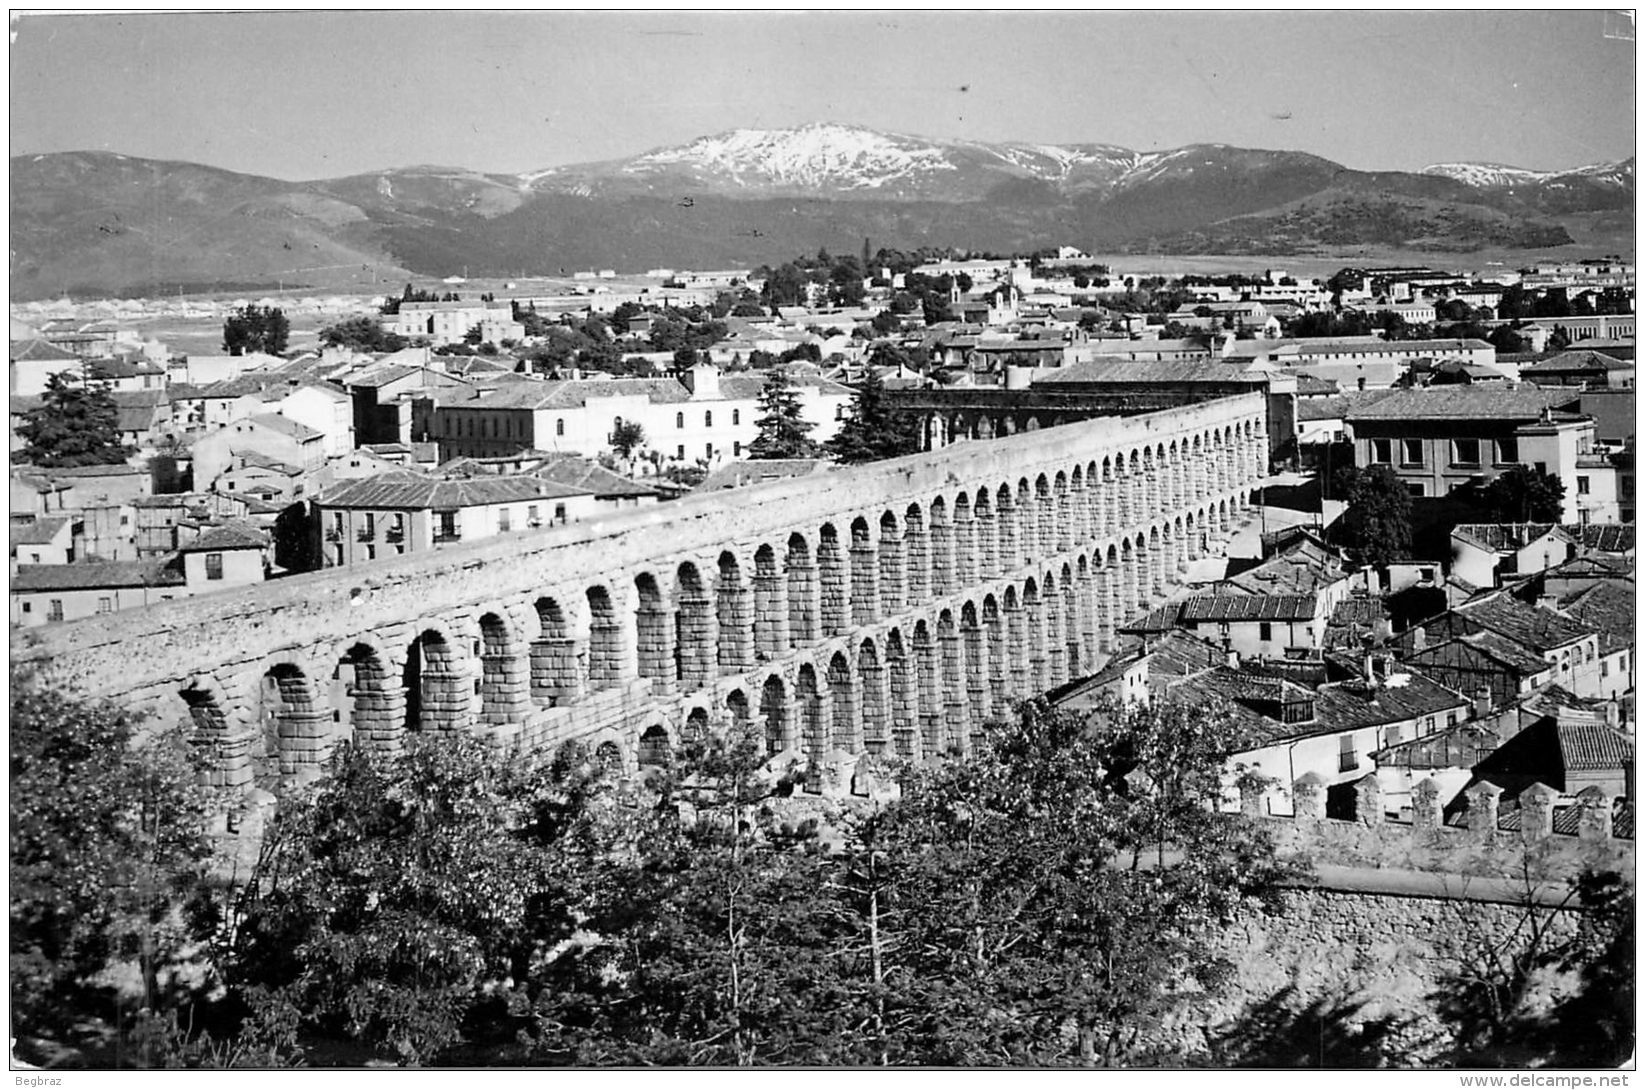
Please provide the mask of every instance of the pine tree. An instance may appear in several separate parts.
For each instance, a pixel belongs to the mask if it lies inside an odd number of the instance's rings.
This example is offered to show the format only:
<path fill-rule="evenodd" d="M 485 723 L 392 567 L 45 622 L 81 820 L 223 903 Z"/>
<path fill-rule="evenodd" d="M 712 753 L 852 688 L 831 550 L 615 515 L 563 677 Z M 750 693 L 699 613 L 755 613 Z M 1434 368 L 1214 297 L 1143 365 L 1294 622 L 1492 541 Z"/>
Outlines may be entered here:
<path fill-rule="evenodd" d="M 262 352 L 275 355 L 285 352 L 290 330 L 289 321 L 279 308 L 265 308 L 252 304 L 235 310 L 225 322 L 223 329 L 223 348 L 232 355 L 242 355 L 248 352 Z"/>
<path fill-rule="evenodd" d="M 885 403 L 884 397 L 885 387 L 879 375 L 870 367 L 865 378 L 856 390 L 851 415 L 842 425 L 837 435 L 826 444 L 828 451 L 845 464 L 857 464 L 917 453 L 919 448 L 918 422 Z"/>
<path fill-rule="evenodd" d="M 757 421 L 758 435 L 750 447 L 750 459 L 816 458 L 820 453 L 820 446 L 807 435 L 816 426 L 803 418 L 798 390 L 790 375 L 782 367 L 769 370 L 758 401 L 761 414 Z"/>
<path fill-rule="evenodd" d="M 106 380 L 93 368 L 83 381 L 67 371 L 50 375 L 41 406 L 28 412 L 17 433 L 26 442 L 20 458 L 35 465 L 45 467 L 69 467 L 125 463 L 131 450 L 120 442 L 117 409 Z"/>

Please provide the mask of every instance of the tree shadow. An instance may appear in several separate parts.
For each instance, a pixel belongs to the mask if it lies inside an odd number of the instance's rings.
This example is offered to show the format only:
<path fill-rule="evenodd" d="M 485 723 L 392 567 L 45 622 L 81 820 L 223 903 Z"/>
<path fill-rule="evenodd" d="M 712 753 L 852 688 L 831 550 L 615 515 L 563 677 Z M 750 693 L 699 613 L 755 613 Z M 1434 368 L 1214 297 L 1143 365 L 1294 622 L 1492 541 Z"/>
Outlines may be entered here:
<path fill-rule="evenodd" d="M 1367 1002 L 1331 995 L 1305 1001 L 1294 985 L 1288 985 L 1266 998 L 1247 1007 L 1238 1017 L 1208 1037 L 1208 1054 L 1214 1066 L 1240 1068 L 1376 1069 L 1400 1066 L 1408 1051 L 1402 1037 L 1409 1020 L 1393 1014 L 1367 1015 Z"/>

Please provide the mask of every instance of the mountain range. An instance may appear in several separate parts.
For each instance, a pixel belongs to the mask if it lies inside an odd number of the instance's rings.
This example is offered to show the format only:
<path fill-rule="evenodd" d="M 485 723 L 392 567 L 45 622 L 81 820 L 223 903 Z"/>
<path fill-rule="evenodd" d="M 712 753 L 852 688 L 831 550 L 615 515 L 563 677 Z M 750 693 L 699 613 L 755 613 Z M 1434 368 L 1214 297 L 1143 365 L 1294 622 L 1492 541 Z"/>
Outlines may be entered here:
<path fill-rule="evenodd" d="M 1378 247 L 1456 254 L 1486 248 L 1532 250 L 1633 235 L 1634 160 L 1548 173 L 1490 164 L 1446 163 L 1415 172 L 1353 170 L 1313 154 L 1204 144 L 1148 153 L 1102 144 L 1044 144 L 933 140 L 832 123 L 789 129 L 741 129 L 622 159 L 506 175 L 423 165 L 312 182 L 289 182 L 186 163 L 90 151 L 13 156 L 11 167 L 12 298 L 306 287 L 339 289 L 415 277 L 561 275 L 584 268 L 729 267 L 779 261 L 823 247 L 854 253 L 864 239 L 889 247 L 947 246 L 1009 253 L 1068 243 L 1099 253 L 1304 255 Z"/>

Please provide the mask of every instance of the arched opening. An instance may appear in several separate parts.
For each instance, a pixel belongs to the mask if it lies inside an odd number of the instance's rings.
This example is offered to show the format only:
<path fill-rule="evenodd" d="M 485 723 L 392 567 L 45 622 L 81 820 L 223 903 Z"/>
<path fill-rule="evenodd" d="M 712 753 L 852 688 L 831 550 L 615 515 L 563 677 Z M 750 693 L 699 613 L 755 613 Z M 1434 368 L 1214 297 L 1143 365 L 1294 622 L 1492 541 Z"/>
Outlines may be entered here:
<path fill-rule="evenodd" d="M 778 568 L 775 550 L 769 544 L 762 544 L 755 554 L 753 633 L 756 661 L 768 661 L 784 655 L 789 647 L 789 607 L 783 573 Z"/>
<path fill-rule="evenodd" d="M 681 733 L 681 739 L 683 743 L 693 743 L 700 742 L 707 738 L 709 727 L 709 714 L 706 708 L 699 706 L 691 709 L 687 717 Z M 742 700 L 746 711 L 746 696 Z M 735 695 L 741 695 L 740 691 Z"/>
<path fill-rule="evenodd" d="M 936 497 L 929 505 L 930 524 L 928 529 L 931 567 L 931 585 L 934 596 L 941 597 L 953 593 L 955 572 L 953 559 L 951 531 L 946 503 L 942 497 Z"/>
<path fill-rule="evenodd" d="M 795 688 L 795 701 L 807 758 L 814 766 L 826 758 L 830 724 L 825 715 L 814 668 L 809 664 L 804 664 L 798 670 Z"/>
<path fill-rule="evenodd" d="M 998 545 L 999 572 L 1003 574 L 1015 571 L 1021 564 L 1021 546 L 1014 499 L 1010 486 L 1003 484 L 997 489 L 995 511 L 995 528 Z"/>
<path fill-rule="evenodd" d="M 623 638 L 623 628 L 609 592 L 605 587 L 596 585 L 586 591 L 590 625 L 588 673 L 591 689 L 607 688 L 619 683 L 623 678 L 626 657 Z"/>
<path fill-rule="evenodd" d="M 717 671 L 716 630 L 713 606 L 696 565 L 687 561 L 678 568 L 675 581 L 674 638 L 674 675 L 685 692 L 694 691 L 709 683 Z"/>
<path fill-rule="evenodd" d="M 933 741 L 942 753 L 962 754 L 969 737 L 971 720 L 967 698 L 967 685 L 964 673 L 963 649 L 952 611 L 944 609 L 939 615 L 936 628 L 937 644 L 937 672 L 942 713 L 937 736 Z"/>
<path fill-rule="evenodd" d="M 1007 587 L 1003 597 L 1002 606 L 1006 635 L 1008 692 L 1013 695 L 1023 697 L 1030 695 L 1030 644 L 1027 620 L 1016 586 Z"/>
<path fill-rule="evenodd" d="M 822 636 L 826 638 L 842 635 L 849 627 L 852 608 L 851 593 L 837 532 L 833 524 L 824 524 L 819 531 L 817 557 L 820 592 Z"/>
<path fill-rule="evenodd" d="M 789 647 L 796 648 L 807 646 L 821 637 L 821 610 L 818 594 L 818 574 L 816 565 L 812 561 L 809 543 L 805 537 L 797 533 L 790 536 L 785 563 L 787 580 Z"/>
<path fill-rule="evenodd" d="M 594 757 L 596 766 L 602 776 L 609 778 L 618 778 L 624 773 L 625 765 L 621 748 L 615 742 L 605 740 L 596 747 Z"/>
<path fill-rule="evenodd" d="M 525 666 L 514 652 L 513 643 L 505 621 L 495 612 L 487 612 L 480 619 L 481 642 L 480 719 L 485 724 L 498 725 L 522 721 L 525 717 L 529 694 L 529 680 Z"/>
<path fill-rule="evenodd" d="M 650 573 L 643 572 L 636 576 L 634 584 L 636 599 L 634 614 L 638 673 L 639 677 L 665 683 L 673 681 L 677 674 L 673 625 L 656 578 Z"/>
<path fill-rule="evenodd" d="M 891 738 L 895 754 L 904 758 L 915 758 L 919 752 L 919 688 L 914 667 L 899 629 L 893 629 L 887 636 L 886 657 L 891 693 L 890 714 Z"/>
<path fill-rule="evenodd" d="M 873 624 L 877 618 L 879 602 L 879 582 L 874 544 L 867 520 L 859 516 L 850 523 L 850 622 L 855 625 Z M 838 630 L 829 633 L 838 636 Z"/>
<path fill-rule="evenodd" d="M 665 728 L 660 724 L 653 724 L 642 733 L 636 751 L 637 765 L 642 768 L 651 767 L 665 767 L 669 762 L 672 748 Z"/>
<path fill-rule="evenodd" d="M 318 695 L 301 669 L 294 665 L 283 663 L 271 667 L 264 675 L 261 693 L 262 717 L 266 754 L 277 755 L 279 772 L 282 777 L 305 781 L 318 776 L 320 767 L 329 756 L 331 747 L 330 716 L 319 706 Z"/>
<path fill-rule="evenodd" d="M 468 712 L 468 693 L 458 672 L 454 649 L 441 633 L 431 629 L 425 631 L 414 640 L 408 649 L 404 678 L 406 697 L 405 729 L 411 731 L 438 731 L 458 729 L 464 725 Z"/>
<path fill-rule="evenodd" d="M 1006 712 L 1008 696 L 1008 674 L 1006 654 L 1006 633 L 998 601 L 992 593 L 984 597 L 981 610 L 981 624 L 984 631 L 985 674 L 988 693 L 988 702 L 992 714 L 997 715 Z"/>
<path fill-rule="evenodd" d="M 571 702 L 581 694 L 581 676 L 585 668 L 580 650 L 572 636 L 565 613 L 557 599 L 545 596 L 537 599 L 534 606 L 539 625 L 538 637 L 530 644 L 530 693 L 532 700 L 543 706 L 552 707 Z"/>
<path fill-rule="evenodd" d="M 1072 513 L 1070 505 L 1068 480 L 1065 474 L 1060 471 L 1055 474 L 1048 499 L 1050 514 L 1051 536 L 1049 540 L 1055 552 L 1059 554 L 1068 552 L 1072 547 Z"/>
<path fill-rule="evenodd" d="M 908 607 L 915 606 L 929 598 L 930 576 L 929 547 L 924 514 L 919 504 L 910 504 L 904 513 L 903 556 L 905 575 L 905 602 Z"/>
<path fill-rule="evenodd" d="M 873 641 L 865 638 L 858 650 L 857 663 L 859 699 L 863 737 L 862 746 L 870 753 L 879 754 L 885 750 L 889 739 L 889 714 L 885 672 Z"/>
<path fill-rule="evenodd" d="M 976 550 L 970 498 L 969 493 L 961 493 L 955 498 L 953 510 L 952 547 L 954 562 L 956 591 L 969 587 L 977 581 Z"/>
<path fill-rule="evenodd" d="M 717 665 L 722 673 L 736 673 L 753 667 L 755 646 L 754 621 L 748 588 L 744 585 L 736 556 L 727 550 L 719 557 L 716 594 L 715 621 L 717 629 Z"/>
<path fill-rule="evenodd" d="M 853 753 L 861 749 L 858 734 L 860 718 L 858 694 L 849 662 L 844 654 L 837 652 L 832 657 L 828 666 L 827 679 L 832 709 L 831 740 L 828 748 Z"/>
<path fill-rule="evenodd" d="M 923 619 L 915 623 L 912 635 L 912 655 L 918 690 L 919 734 L 922 753 L 942 754 L 942 722 L 945 703 L 940 687 L 938 652 L 929 626 Z"/>
<path fill-rule="evenodd" d="M 767 678 L 762 687 L 760 706 L 760 713 L 764 723 L 767 755 L 775 755 L 791 747 L 793 742 L 787 695 L 782 679 L 774 675 Z"/>
<path fill-rule="evenodd" d="M 332 699 L 334 730 L 340 733 L 346 723 L 354 745 L 375 752 L 390 751 L 398 747 L 406 719 L 404 689 L 392 683 L 387 667 L 374 649 L 362 642 L 352 646 L 338 661 L 332 674 Z"/>
<path fill-rule="evenodd" d="M 903 610 L 905 602 L 905 575 L 902 537 L 896 517 L 891 511 L 885 511 L 879 519 L 879 545 L 878 549 L 880 606 L 882 616 L 894 616 Z"/>
<path fill-rule="evenodd" d="M 983 488 L 977 491 L 972 511 L 974 550 L 976 558 L 977 579 L 986 580 L 996 578 L 1000 570 L 996 529 L 989 489 Z"/>
<path fill-rule="evenodd" d="M 729 694 L 726 701 L 726 706 L 731 718 L 734 729 L 746 729 L 750 722 L 750 703 L 747 693 L 741 689 L 736 689 Z"/>
<path fill-rule="evenodd" d="M 970 717 L 971 735 L 967 742 L 973 747 L 983 724 L 992 712 L 987 671 L 988 667 L 984 637 L 975 603 L 967 600 L 962 606 L 960 616 L 960 634 L 963 653 L 963 671 L 966 699 Z"/>
<path fill-rule="evenodd" d="M 202 786 L 236 789 L 248 789 L 254 780 L 250 748 L 252 740 L 243 733 L 231 734 L 226 713 L 215 695 L 207 690 L 191 685 L 178 691 L 185 706 L 191 728 L 188 740 L 207 755 L 209 767 L 199 773 Z"/>

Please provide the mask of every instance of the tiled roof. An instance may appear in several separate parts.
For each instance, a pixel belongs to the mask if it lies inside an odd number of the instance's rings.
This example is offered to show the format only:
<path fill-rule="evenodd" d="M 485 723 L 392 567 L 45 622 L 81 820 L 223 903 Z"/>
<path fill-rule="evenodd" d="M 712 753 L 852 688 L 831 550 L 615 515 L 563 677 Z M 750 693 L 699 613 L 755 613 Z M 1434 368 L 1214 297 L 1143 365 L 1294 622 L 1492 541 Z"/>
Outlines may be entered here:
<path fill-rule="evenodd" d="M 74 480 L 129 476 L 148 476 L 149 470 L 145 467 L 120 463 L 115 464 L 68 467 L 29 467 L 32 473 L 48 477 L 53 480 Z"/>
<path fill-rule="evenodd" d="M 185 578 L 169 560 L 129 561 L 63 564 L 34 564 L 20 566 L 11 578 L 10 586 L 13 592 L 24 592 L 152 586 L 172 586 L 184 584 Z"/>
<path fill-rule="evenodd" d="M 1405 655 L 1403 661 L 1410 665 L 1440 667 L 1449 659 L 1460 658 L 1471 668 L 1483 669 L 1506 668 L 1509 672 L 1523 676 L 1533 675 L 1552 669 L 1552 665 L 1523 646 L 1489 631 L 1482 631 L 1434 644 Z"/>
<path fill-rule="evenodd" d="M 1151 680 L 1156 677 L 1183 677 L 1226 663 L 1226 653 L 1206 640 L 1181 630 L 1172 629 L 1158 638 L 1126 648 L 1111 658 L 1095 675 L 1078 685 L 1077 690 L 1068 692 L 1068 698 L 1073 698 L 1118 680 L 1135 664 L 1146 658 Z"/>
<path fill-rule="evenodd" d="M 441 480 L 408 473 L 390 473 L 345 484 L 316 501 L 319 507 L 329 508 L 448 509 L 590 494 L 588 490 L 575 488 L 531 477 L 482 477 L 453 480 Z"/>
<path fill-rule="evenodd" d="M 1632 740 L 1620 732 L 1602 723 L 1556 721 L 1556 735 L 1564 767 L 1568 771 L 1616 770 L 1631 767 L 1634 760 L 1634 746 Z"/>
<path fill-rule="evenodd" d="M 1635 643 L 1636 603 L 1636 587 L 1632 579 L 1609 579 L 1591 587 L 1563 606 L 1562 610 L 1585 627 L 1598 632 L 1600 653 L 1609 654 L 1628 648 Z"/>
<path fill-rule="evenodd" d="M 1462 419 L 1524 421 L 1535 421 L 1547 409 L 1567 404 L 1577 399 L 1578 392 L 1523 386 L 1507 388 L 1490 385 L 1444 385 L 1391 391 L 1387 396 L 1357 407 L 1349 415 L 1348 420 L 1458 420 Z"/>
<path fill-rule="evenodd" d="M 1359 681 L 1341 682 L 1320 686 L 1315 693 L 1315 716 L 1320 725 L 1333 731 L 1358 728 L 1416 719 L 1467 706 L 1471 702 L 1465 697 L 1415 671 L 1397 672 L 1374 685 Z"/>
<path fill-rule="evenodd" d="M 1625 361 L 1595 350 L 1573 350 L 1521 367 L 1521 375 L 1528 375 L 1620 370 L 1635 370 L 1634 361 Z"/>
<path fill-rule="evenodd" d="M 1477 524 L 1461 523 L 1454 526 L 1451 536 L 1488 551 L 1497 552 L 1518 550 L 1560 528 L 1556 523 L 1489 523 Z"/>
<path fill-rule="evenodd" d="M 1538 653 L 1544 653 L 1564 647 L 1590 634 L 1591 629 L 1552 610 L 1528 605 L 1504 593 L 1458 606 L 1454 612 L 1468 621 L 1497 633 Z"/>
<path fill-rule="evenodd" d="M 1317 596 L 1312 594 L 1300 595 L 1277 594 L 1212 595 L 1206 594 L 1189 598 L 1181 603 L 1180 620 L 1189 623 L 1212 621 L 1289 621 L 1312 619 L 1317 603 Z"/>
<path fill-rule="evenodd" d="M 231 450 L 232 457 L 246 467 L 271 470 L 289 476 L 300 476 L 304 472 L 300 467 L 294 466 L 254 450 Z"/>
<path fill-rule="evenodd" d="M 1478 723 L 1462 722 L 1423 736 L 1375 751 L 1372 755 L 1379 767 L 1426 769 L 1439 768 L 1472 768 L 1501 744 L 1500 734 Z"/>
<path fill-rule="evenodd" d="M 35 338 L 26 340 L 10 342 L 9 360 L 14 361 L 78 362 L 80 357 L 58 348 L 41 339 Z"/>
<path fill-rule="evenodd" d="M 734 461 L 726 464 L 710 473 L 693 491 L 705 492 L 738 487 L 782 478 L 806 476 L 827 471 L 831 463 L 826 459 L 764 459 Z"/>
<path fill-rule="evenodd" d="M 9 543 L 12 548 L 29 545 L 41 545 L 50 543 L 71 521 L 68 516 L 43 516 L 29 521 L 12 523 L 9 528 Z"/>
<path fill-rule="evenodd" d="M 1588 524 L 1566 524 L 1562 528 L 1582 549 L 1612 553 L 1625 553 L 1635 549 L 1635 524 L 1592 523 Z"/>
<path fill-rule="evenodd" d="M 1342 419 L 1356 407 L 1366 405 L 1392 392 L 1388 390 L 1348 391 L 1328 397 L 1299 398 L 1296 405 L 1298 421 Z M 1299 377 L 1299 384 L 1302 379 L 1320 381 L 1312 376 L 1304 375 Z"/>
<path fill-rule="evenodd" d="M 1091 360 L 1072 364 L 1035 379 L 1034 386 L 1091 383 L 1143 384 L 1165 382 L 1242 382 L 1256 384 L 1266 381 L 1262 373 L 1208 360 L 1140 361 L 1122 357 L 1098 357 Z"/>
<path fill-rule="evenodd" d="M 594 462 L 575 457 L 558 457 L 549 460 L 530 472 L 533 476 L 594 494 L 598 497 L 631 496 L 654 496 L 659 493 L 651 486 L 620 475 Z"/>
<path fill-rule="evenodd" d="M 301 442 L 323 438 L 323 433 L 299 422 L 278 414 L 268 413 L 247 417 L 248 421 L 288 436 Z"/>
<path fill-rule="evenodd" d="M 261 397 L 267 387 L 277 382 L 271 376 L 251 372 L 215 382 L 205 387 L 198 396 L 205 399 L 215 399 L 236 398 L 255 395 Z"/>
<path fill-rule="evenodd" d="M 263 531 L 244 523 L 227 523 L 207 531 L 192 541 L 180 547 L 179 552 L 219 551 L 246 548 L 265 548 L 270 542 L 269 536 Z"/>

